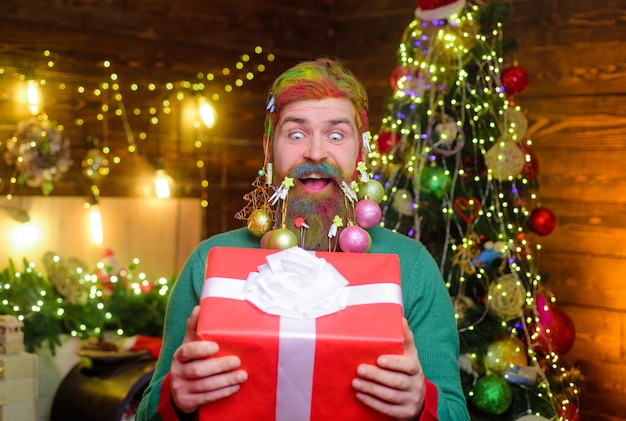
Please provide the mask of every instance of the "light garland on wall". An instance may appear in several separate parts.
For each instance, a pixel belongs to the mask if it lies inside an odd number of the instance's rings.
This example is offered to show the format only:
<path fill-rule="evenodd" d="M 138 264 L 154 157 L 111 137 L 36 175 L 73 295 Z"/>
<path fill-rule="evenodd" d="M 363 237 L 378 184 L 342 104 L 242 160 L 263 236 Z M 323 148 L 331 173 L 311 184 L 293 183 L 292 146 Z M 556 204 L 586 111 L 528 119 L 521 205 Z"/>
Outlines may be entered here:
<path fill-rule="evenodd" d="M 120 156 L 111 150 L 109 143 L 110 134 L 108 125 L 111 116 L 119 117 L 127 142 L 127 151 L 131 154 L 139 154 L 139 146 L 137 142 L 149 139 L 150 127 L 159 125 L 162 118 L 170 115 L 175 107 L 182 107 L 185 99 L 189 97 L 196 97 L 197 117 L 193 120 L 194 136 L 193 143 L 195 150 L 199 150 L 205 145 L 198 133 L 203 126 L 209 130 L 215 123 L 216 114 L 214 104 L 219 103 L 220 99 L 240 88 L 266 70 L 266 65 L 274 61 L 276 57 L 271 53 L 265 53 L 262 47 L 256 46 L 250 54 L 244 53 L 232 66 L 223 66 L 219 72 L 199 71 L 189 80 L 157 81 L 140 81 L 125 80 L 124 75 L 115 71 L 113 61 L 107 59 L 98 63 L 99 71 L 103 72 L 102 80 L 97 82 L 71 83 L 62 81 L 52 84 L 53 77 L 46 77 L 33 78 L 33 71 L 23 72 L 12 72 L 0 67 L 0 77 L 15 77 L 28 82 L 32 93 L 35 88 L 46 85 L 49 96 L 52 88 L 86 97 L 100 98 L 102 104 L 94 116 L 78 116 L 73 123 L 79 127 L 88 126 L 87 120 L 94 118 L 102 124 L 102 146 L 83 160 L 83 174 L 94 183 L 108 174 L 109 164 L 119 164 L 121 160 Z M 127 108 L 128 96 L 138 92 L 155 93 L 155 103 L 147 106 Z M 30 56 L 30 62 L 43 60 L 47 69 L 52 69 L 62 58 L 47 49 L 33 61 L 34 52 L 16 51 L 15 53 Z M 200 186 L 204 192 L 210 183 L 206 178 L 205 162 L 199 157 L 195 163 L 200 175 Z M 12 176 L 7 183 L 0 178 L 0 185 L 9 184 L 10 188 L 5 198 L 11 200 L 19 178 Z M 134 130 L 132 125 L 148 123 L 148 127 L 143 130 Z M 207 207 L 206 193 L 202 195 L 201 207 Z M 213 110 L 211 115 L 206 115 L 206 110 Z M 63 125 L 58 124 L 57 128 L 63 131 Z M 43 104 L 40 97 L 38 104 Z M 0 147 L 4 142 L 0 140 Z M 145 120 L 138 123 L 139 119 Z"/>

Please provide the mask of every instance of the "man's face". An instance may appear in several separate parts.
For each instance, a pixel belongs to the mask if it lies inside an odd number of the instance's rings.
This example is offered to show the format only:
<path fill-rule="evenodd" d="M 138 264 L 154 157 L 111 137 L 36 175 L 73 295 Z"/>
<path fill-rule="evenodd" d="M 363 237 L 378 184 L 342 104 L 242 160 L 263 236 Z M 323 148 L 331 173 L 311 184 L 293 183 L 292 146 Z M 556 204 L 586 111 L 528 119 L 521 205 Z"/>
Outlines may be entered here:
<path fill-rule="evenodd" d="M 273 143 L 273 161 L 276 184 L 282 182 L 287 175 L 295 181 L 288 194 L 286 218 L 284 222 L 286 227 L 302 235 L 302 246 L 307 249 L 316 250 L 332 250 L 333 246 L 329 244 L 328 234 L 334 215 L 346 218 L 346 200 L 340 187 L 342 181 L 350 182 L 354 177 L 360 142 L 360 138 L 355 122 L 355 110 L 353 104 L 346 98 L 329 98 L 321 100 L 308 100 L 295 102 L 285 106 L 277 123 Z M 303 235 L 295 224 L 295 218 L 303 218 L 308 227 Z"/>
<path fill-rule="evenodd" d="M 360 141 L 355 121 L 355 110 L 353 105 L 347 98 L 328 98 L 321 100 L 307 100 L 294 102 L 285 106 L 277 123 L 273 144 L 273 152 L 274 170 L 277 176 L 277 182 L 281 181 L 301 164 L 308 163 L 314 164 L 327 163 L 339 170 L 343 179 L 350 180 L 354 174 Z M 296 186 L 309 194 L 314 195 L 320 194 L 330 187 L 327 182 L 313 173 L 311 177 L 294 179 Z"/>

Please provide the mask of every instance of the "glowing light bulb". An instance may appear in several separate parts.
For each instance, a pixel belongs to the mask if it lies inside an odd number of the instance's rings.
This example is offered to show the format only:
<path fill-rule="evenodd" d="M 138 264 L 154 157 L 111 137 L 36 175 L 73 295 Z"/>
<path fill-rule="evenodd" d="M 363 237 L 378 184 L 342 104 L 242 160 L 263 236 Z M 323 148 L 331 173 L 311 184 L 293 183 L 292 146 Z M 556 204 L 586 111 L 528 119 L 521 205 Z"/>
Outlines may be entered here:
<path fill-rule="evenodd" d="M 203 96 L 198 96 L 198 106 L 200 116 L 204 124 L 208 128 L 213 128 L 216 122 L 216 115 L 215 110 L 211 103 L 207 99 L 207 98 Z"/>
<path fill-rule="evenodd" d="M 39 84 L 36 80 L 30 79 L 27 82 L 26 94 L 27 104 L 29 110 L 32 115 L 38 115 L 43 107 L 43 101 L 40 89 Z"/>
<path fill-rule="evenodd" d="M 173 180 L 167 173 L 164 169 L 157 169 L 155 175 L 154 183 L 156 195 L 159 198 L 169 198 L 171 194 L 170 189 L 170 184 L 173 183 Z"/>
<path fill-rule="evenodd" d="M 101 215 L 98 204 L 91 204 L 89 207 L 89 215 L 90 227 L 91 235 L 93 243 L 99 245 L 103 243 L 103 232 Z"/>

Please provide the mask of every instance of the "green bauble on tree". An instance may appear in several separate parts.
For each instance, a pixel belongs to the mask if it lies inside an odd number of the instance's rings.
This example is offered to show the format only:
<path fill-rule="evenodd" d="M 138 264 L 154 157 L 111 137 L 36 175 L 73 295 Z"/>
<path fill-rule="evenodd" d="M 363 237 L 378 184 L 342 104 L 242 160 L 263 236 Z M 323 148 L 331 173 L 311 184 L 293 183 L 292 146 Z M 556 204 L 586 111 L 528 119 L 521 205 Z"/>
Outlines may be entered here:
<path fill-rule="evenodd" d="M 479 409 L 487 413 L 499 415 L 505 412 L 511 404 L 512 400 L 512 392 L 510 387 L 507 382 L 498 376 L 493 375 L 489 375 L 480 378 L 476 383 L 471 398 L 472 403 Z"/>

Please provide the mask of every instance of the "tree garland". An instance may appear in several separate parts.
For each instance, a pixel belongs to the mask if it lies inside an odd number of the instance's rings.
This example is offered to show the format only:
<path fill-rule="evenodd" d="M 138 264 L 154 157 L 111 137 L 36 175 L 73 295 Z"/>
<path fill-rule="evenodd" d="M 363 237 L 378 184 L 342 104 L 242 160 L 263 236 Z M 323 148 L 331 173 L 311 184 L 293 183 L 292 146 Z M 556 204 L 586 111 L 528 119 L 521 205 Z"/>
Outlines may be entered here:
<path fill-rule="evenodd" d="M 106 279 L 102 277 L 102 269 L 92 273 L 77 259 L 63 259 L 53 253 L 47 253 L 44 257 L 45 274 L 37 269 L 27 259 L 23 259 L 23 270 L 17 270 L 13 260 L 0 273 L 0 314 L 14 315 L 24 323 L 24 342 L 27 352 L 33 352 L 47 344 L 53 355 L 56 347 L 61 345 L 61 335 L 66 334 L 80 338 L 101 337 L 105 331 L 114 331 L 119 335 L 131 336 L 136 335 L 161 336 L 166 305 L 170 290 L 176 280 L 176 276 L 150 281 L 134 274 L 136 263 L 107 274 Z"/>

